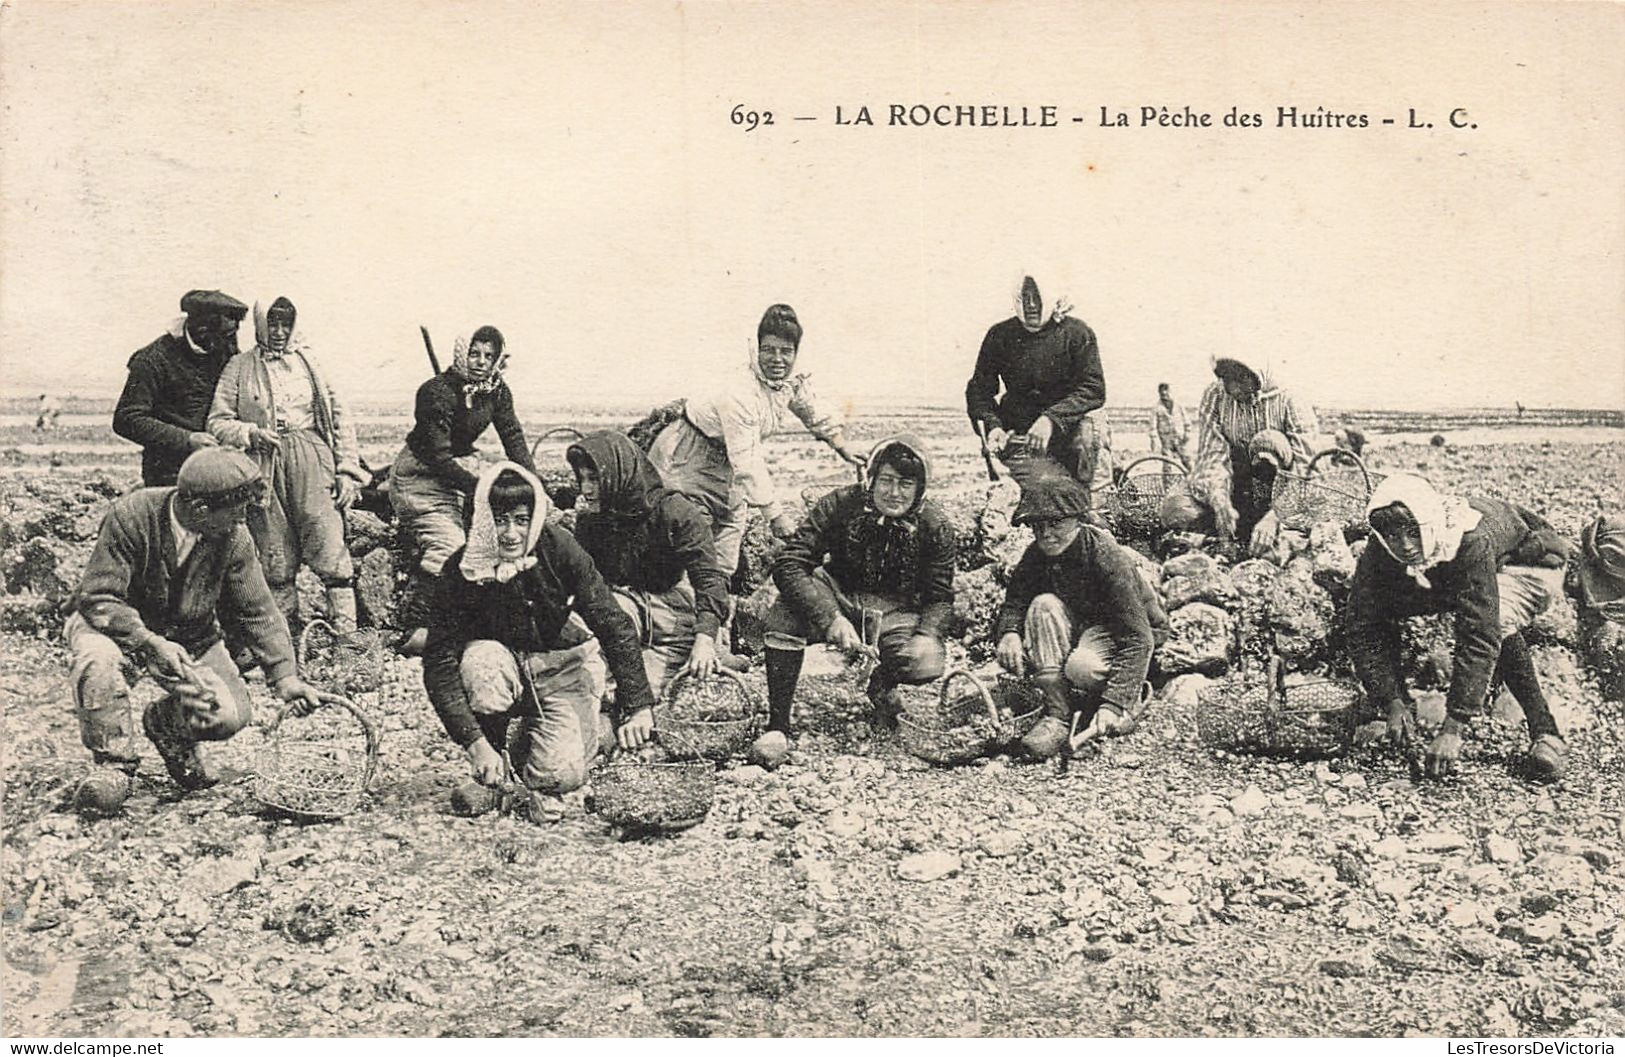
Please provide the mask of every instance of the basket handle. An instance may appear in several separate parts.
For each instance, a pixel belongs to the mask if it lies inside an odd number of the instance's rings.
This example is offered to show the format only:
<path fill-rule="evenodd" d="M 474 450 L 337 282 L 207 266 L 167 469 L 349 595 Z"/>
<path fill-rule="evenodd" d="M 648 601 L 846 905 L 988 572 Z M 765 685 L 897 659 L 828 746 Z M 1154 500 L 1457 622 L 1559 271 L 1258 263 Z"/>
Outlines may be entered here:
<path fill-rule="evenodd" d="M 362 728 L 366 742 L 366 763 L 363 780 L 363 788 L 369 788 L 376 772 L 379 754 L 380 740 L 375 726 L 355 704 L 341 695 L 318 690 L 317 694 L 324 705 L 339 705 L 348 711 Z M 284 718 L 290 713 L 294 706 L 291 702 L 279 709 L 264 731 L 267 739 L 274 739 Z"/>
<path fill-rule="evenodd" d="M 336 631 L 329 622 L 322 618 L 315 618 L 308 622 L 302 630 L 299 637 L 296 650 L 296 658 L 299 669 L 303 673 L 307 667 L 311 633 L 318 627 L 325 628 L 336 643 L 338 637 Z"/>
<path fill-rule="evenodd" d="M 1369 471 L 1361 457 L 1351 450 L 1339 447 L 1332 447 L 1316 453 L 1311 459 L 1306 469 L 1305 477 L 1313 477 L 1317 465 L 1324 459 L 1330 457 L 1335 461 L 1340 460 L 1350 462 L 1360 471 L 1367 495 L 1373 490 Z"/>
<path fill-rule="evenodd" d="M 1135 459 L 1126 465 L 1121 473 L 1124 478 L 1131 476 L 1134 468 L 1144 463 L 1161 463 L 1164 467 L 1177 471 L 1180 476 L 1189 476 L 1184 466 L 1177 461 L 1168 457 L 1157 454 L 1148 454 Z"/>
<path fill-rule="evenodd" d="M 998 711 L 991 694 L 985 684 L 971 671 L 964 669 L 951 670 L 943 679 L 939 691 L 939 708 L 945 715 L 950 685 L 957 679 L 967 679 L 976 690 L 988 712 L 990 718 L 996 726 L 999 721 Z"/>
<path fill-rule="evenodd" d="M 533 443 L 530 450 L 532 462 L 535 462 L 536 453 L 543 443 L 560 434 L 570 434 L 573 441 L 578 441 L 584 438 L 580 430 L 570 426 L 558 426 L 543 432 Z"/>

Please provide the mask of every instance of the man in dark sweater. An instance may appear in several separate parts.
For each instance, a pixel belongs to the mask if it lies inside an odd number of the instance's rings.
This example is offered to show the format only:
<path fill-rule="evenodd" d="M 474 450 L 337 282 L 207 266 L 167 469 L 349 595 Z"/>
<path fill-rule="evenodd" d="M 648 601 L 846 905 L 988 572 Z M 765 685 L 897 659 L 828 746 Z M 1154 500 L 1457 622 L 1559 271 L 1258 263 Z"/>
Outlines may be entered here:
<path fill-rule="evenodd" d="M 895 725 L 896 705 L 891 692 L 898 684 L 919 684 L 941 677 L 946 659 L 944 630 L 952 611 L 956 533 L 936 505 L 925 496 L 930 476 L 930 456 L 919 439 L 903 433 L 877 443 L 868 460 L 869 482 L 835 489 L 814 504 L 772 565 L 772 574 L 781 596 L 765 617 L 764 638 L 770 712 L 769 729 L 758 745 L 759 754 L 772 759 L 787 749 L 793 699 L 807 644 L 823 641 L 850 655 L 872 652 L 878 661 L 867 689 L 880 724 Z"/>
<path fill-rule="evenodd" d="M 1460 757 L 1463 725 L 1484 707 L 1493 678 L 1504 683 L 1523 708 L 1533 742 L 1528 762 L 1535 776 L 1555 780 L 1566 770 L 1566 745 L 1546 702 L 1522 630 L 1560 593 L 1570 545 L 1535 513 L 1497 499 L 1442 496 L 1420 476 L 1395 473 L 1380 484 L 1369 499 L 1367 516 L 1373 533 L 1355 569 L 1345 618 L 1348 646 L 1369 702 L 1387 708 L 1388 737 L 1402 746 L 1415 738 L 1415 724 L 1400 670 L 1400 621 L 1424 613 L 1454 613 L 1454 656 L 1444 724 L 1427 748 L 1426 773 L 1436 777 L 1454 772 Z"/>
<path fill-rule="evenodd" d="M 727 577 L 717 563 L 708 515 L 686 495 L 667 489 L 646 454 L 621 432 L 600 430 L 566 450 L 580 488 L 574 533 L 614 592 L 617 603 L 637 625 L 649 683 L 659 693 L 680 670 L 701 678 L 716 674 L 718 653 L 715 636 L 728 614 Z"/>
<path fill-rule="evenodd" d="M 1025 478 L 1031 457 L 1047 453 L 1088 489 L 1094 476 L 1101 438 L 1090 414 L 1103 406 L 1106 392 L 1096 335 L 1084 322 L 1068 316 L 1071 306 L 1058 292 L 1029 274 L 1023 276 L 1017 291 L 1017 314 L 991 327 L 984 337 L 973 373 L 966 386 L 967 412 L 974 426 L 987 437 L 989 449 L 1003 454 L 1013 476 Z"/>
<path fill-rule="evenodd" d="M 248 692 L 222 641 L 216 610 L 229 600 L 272 686 L 282 699 L 308 709 L 321 702 L 316 692 L 298 677 L 290 634 L 263 576 L 254 545 L 244 525 L 247 509 L 263 493 L 264 482 L 255 464 L 241 453 L 218 447 L 197 452 L 180 467 L 177 486 L 138 490 L 115 500 L 105 516 L 63 632 L 71 655 L 71 682 L 83 741 L 101 768 L 82 785 L 76 797 L 82 810 L 111 814 L 123 802 L 139 760 L 123 668 L 127 658 L 141 663 L 171 693 L 147 707 L 142 724 L 176 782 L 189 791 L 213 784 L 197 751 L 197 742 L 226 740 L 252 717 Z"/>
<path fill-rule="evenodd" d="M 468 754 L 475 782 L 454 793 L 454 809 L 473 815 L 496 808 L 510 778 L 516 777 L 526 789 L 530 818 L 539 823 L 559 820 L 565 812 L 565 795 L 580 789 L 598 749 L 598 715 L 602 681 L 596 670 L 600 646 L 616 685 L 617 740 L 624 750 L 642 746 L 652 731 L 654 697 L 644 671 L 636 629 L 581 546 L 562 527 L 545 525 L 547 499 L 539 480 L 518 464 L 503 462 L 487 468 L 476 481 L 468 542 L 446 562 L 430 612 L 423 678 L 430 699 L 451 738 Z"/>
<path fill-rule="evenodd" d="M 219 443 L 207 430 L 207 421 L 217 382 L 227 362 L 238 352 L 236 332 L 248 306 L 220 292 L 192 290 L 181 299 L 180 306 L 185 315 L 171 330 L 132 355 L 128 365 L 128 377 L 113 414 L 113 432 L 142 446 L 142 479 L 146 486 L 174 485 L 179 468 L 190 452 Z"/>
<path fill-rule="evenodd" d="M 1126 551 L 1105 532 L 1084 523 L 1090 498 L 1078 483 L 1056 472 L 1023 481 L 1022 495 L 1011 522 L 1031 525 L 1035 538 L 1012 571 L 994 632 L 999 664 L 1014 675 L 1023 675 L 1031 662 L 1034 681 L 1045 697 L 1045 714 L 1023 740 L 1024 748 L 1038 759 L 1054 756 L 1066 746 L 1076 693 L 1083 697 L 1079 711 L 1089 712 L 1094 734 L 1113 736 L 1132 732 L 1147 696 L 1146 676 L 1156 638 L 1152 624 L 1166 625 L 1166 617 Z"/>

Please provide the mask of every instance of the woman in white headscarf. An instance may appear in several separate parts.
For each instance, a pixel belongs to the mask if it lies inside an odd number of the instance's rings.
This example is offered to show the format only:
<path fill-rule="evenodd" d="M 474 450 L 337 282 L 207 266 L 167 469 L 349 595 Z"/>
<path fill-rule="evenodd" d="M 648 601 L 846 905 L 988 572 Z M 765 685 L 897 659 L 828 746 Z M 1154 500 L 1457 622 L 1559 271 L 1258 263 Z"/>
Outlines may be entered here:
<path fill-rule="evenodd" d="M 666 426 L 656 438 L 648 454 L 666 486 L 697 501 L 712 520 L 718 563 L 730 575 L 737 567 L 750 508 L 760 510 L 776 536 L 786 539 L 796 531 L 797 520 L 782 508 L 766 461 L 765 440 L 785 428 L 791 415 L 850 464 L 862 468 L 865 458 L 845 443 L 842 423 L 816 400 L 806 374 L 794 374 L 803 329 L 792 307 L 775 303 L 763 314 L 750 352 L 748 368 L 730 377 L 719 390 L 686 400 L 683 414 Z"/>
<path fill-rule="evenodd" d="M 966 408 L 975 429 L 986 436 L 989 449 L 1004 456 L 1013 476 L 1024 479 L 1036 467 L 1029 463 L 1029 455 L 1049 455 L 1089 490 L 1094 479 L 1102 437 L 1092 414 L 1104 405 L 1106 391 L 1096 335 L 1084 322 L 1071 316 L 1072 305 L 1064 293 L 1064 286 L 1051 272 L 1040 277 L 1026 271 L 1018 278 L 1014 293 L 1015 314 L 991 327 L 984 337 L 972 376 L 966 384 Z M 1025 436 L 1025 443 L 1012 445 L 1011 440 Z"/>
<path fill-rule="evenodd" d="M 423 670 L 425 688 L 448 733 L 469 759 L 473 781 L 454 792 L 453 805 L 460 813 L 477 814 L 496 808 L 511 778 L 523 785 L 532 822 L 556 822 L 566 811 L 565 797 L 581 788 L 597 751 L 601 679 L 595 672 L 600 650 L 615 681 L 616 739 L 622 749 L 638 749 L 653 732 L 655 699 L 644 669 L 637 627 L 619 605 L 591 558 L 567 530 L 547 523 L 548 501 L 540 481 L 525 467 L 505 461 L 489 467 L 475 480 L 467 545 L 448 557 L 430 612 Z"/>
<path fill-rule="evenodd" d="M 414 425 L 391 469 L 390 496 L 400 527 L 418 553 L 418 562 L 400 621 L 405 631 L 400 648 L 411 654 L 422 649 L 425 607 L 434 580 L 450 555 L 465 543 L 465 511 L 477 479 L 478 461 L 474 445 L 488 428 L 495 427 L 507 459 L 533 472 L 533 463 L 503 372 L 509 356 L 502 333 L 488 324 L 454 343 L 454 365 L 423 383 L 416 393 Z"/>
<path fill-rule="evenodd" d="M 329 385 L 295 325 L 297 309 L 286 297 L 279 297 L 267 308 L 254 304 L 256 345 L 230 359 L 218 381 L 208 421 L 208 429 L 219 442 L 254 454 L 269 486 L 264 505 L 251 511 L 248 522 L 268 583 L 291 627 L 298 628 L 296 577 L 301 564 L 309 566 L 325 585 L 329 616 L 338 631 L 354 631 L 357 620 L 352 561 L 345 543 L 343 513 L 355 499 L 366 476 L 360 464 L 355 427 L 341 399 Z"/>
<path fill-rule="evenodd" d="M 1372 535 L 1355 569 L 1346 615 L 1347 644 L 1369 701 L 1386 708 L 1389 738 L 1403 745 L 1416 735 L 1400 665 L 1400 621 L 1415 614 L 1451 612 L 1455 615 L 1453 667 L 1445 723 L 1427 750 L 1427 771 L 1436 776 L 1453 772 L 1460 755 L 1462 728 L 1484 706 L 1492 677 L 1503 682 L 1523 708 L 1533 742 L 1529 758 L 1533 773 L 1552 780 L 1564 774 L 1567 750 L 1541 688 L 1522 631 L 1560 593 L 1569 546 L 1540 515 L 1498 499 L 1443 496 L 1421 477 L 1403 473 L 1390 476 L 1373 492 L 1367 508 Z"/>

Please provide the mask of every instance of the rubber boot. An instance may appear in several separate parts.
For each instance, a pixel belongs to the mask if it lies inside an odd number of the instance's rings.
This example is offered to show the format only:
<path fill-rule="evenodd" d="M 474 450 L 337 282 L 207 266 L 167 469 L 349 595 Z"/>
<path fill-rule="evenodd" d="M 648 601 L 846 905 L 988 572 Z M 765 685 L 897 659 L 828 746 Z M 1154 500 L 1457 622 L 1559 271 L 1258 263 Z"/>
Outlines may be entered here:
<path fill-rule="evenodd" d="M 768 729 L 788 735 L 791 731 L 791 716 L 795 693 L 803 663 L 804 651 L 769 648 L 765 650 L 767 692 L 769 705 L 769 716 Z"/>
<path fill-rule="evenodd" d="M 895 731 L 898 725 L 898 715 L 901 710 L 901 702 L 895 686 L 878 665 L 870 676 L 866 689 L 866 695 L 872 707 L 872 720 L 876 729 Z"/>
<path fill-rule="evenodd" d="M 1038 759 L 1055 757 L 1066 746 L 1069 734 L 1068 722 L 1071 711 L 1071 701 L 1064 675 L 1058 670 L 1035 675 L 1033 682 L 1043 694 L 1045 714 L 1022 739 L 1023 748 L 1030 755 Z"/>
<path fill-rule="evenodd" d="M 415 566 L 411 571 L 398 612 L 398 621 L 403 630 L 394 647 L 403 656 L 416 656 L 421 654 L 426 643 L 429 611 L 437 578 Z"/>

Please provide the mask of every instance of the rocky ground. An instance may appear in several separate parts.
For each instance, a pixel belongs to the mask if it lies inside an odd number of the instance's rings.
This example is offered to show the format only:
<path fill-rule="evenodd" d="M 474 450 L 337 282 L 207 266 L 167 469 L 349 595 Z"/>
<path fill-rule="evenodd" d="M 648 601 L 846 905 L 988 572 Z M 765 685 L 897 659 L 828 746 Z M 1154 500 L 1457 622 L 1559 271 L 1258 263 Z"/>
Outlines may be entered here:
<path fill-rule="evenodd" d="M 1200 723 L 1206 676 L 1168 671 L 1144 729 L 1059 768 L 997 756 L 955 769 L 929 766 L 863 723 L 860 678 L 819 656 L 795 753 L 772 773 L 736 760 L 719 769 L 715 805 L 701 825 L 675 836 L 626 838 L 589 813 L 543 830 L 513 816 L 455 817 L 447 797 L 466 769 L 422 697 L 417 661 L 390 660 L 384 687 L 359 699 L 383 735 L 378 789 L 358 813 L 337 823 L 300 823 L 261 810 L 251 774 L 269 743 L 262 725 L 205 752 L 228 781 L 183 799 L 150 759 L 123 816 L 87 823 L 67 803 L 85 767 L 52 626 L 106 500 L 129 482 L 128 463 L 1 478 L 3 574 L 0 914 L 5 1032 L 26 1035 L 686 1035 L 1089 1034 L 1618 1035 L 1625 1032 L 1619 921 L 1625 902 L 1624 710 L 1573 655 L 1572 626 L 1556 614 L 1542 631 L 1535 657 L 1571 731 L 1571 774 L 1557 786 L 1530 785 L 1517 768 L 1526 737 L 1506 700 L 1474 723 L 1460 778 L 1419 783 L 1405 758 L 1371 749 L 1328 760 L 1273 758 L 1217 748 Z M 1516 497 L 1571 532 L 1604 504 L 1618 504 L 1625 443 L 1389 447 L 1373 453 L 1377 469 L 1415 468 L 1446 488 Z M 1164 595 L 1267 631 L 1279 652 L 1338 599 L 1334 547 L 1304 540 L 1288 602 L 1249 609 L 1256 569 L 1146 565 Z M 985 570 L 990 593 L 1008 549 L 973 448 L 946 437 L 942 491 L 981 536 L 961 580 Z M 840 472 L 805 443 L 775 445 L 781 467 L 800 482 L 836 483 Z M 1297 668 L 1335 671 L 1335 648 L 1304 639 Z M 975 646 L 976 611 L 961 606 L 965 640 Z M 275 710 L 255 684 L 261 723 Z M 1429 644 L 1413 650 L 1420 679 Z"/>

